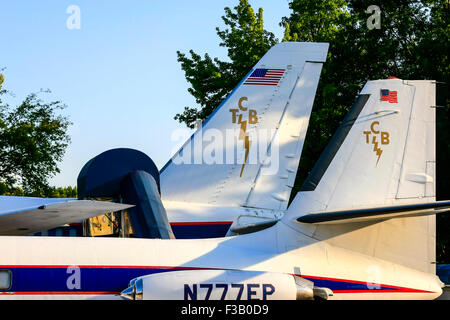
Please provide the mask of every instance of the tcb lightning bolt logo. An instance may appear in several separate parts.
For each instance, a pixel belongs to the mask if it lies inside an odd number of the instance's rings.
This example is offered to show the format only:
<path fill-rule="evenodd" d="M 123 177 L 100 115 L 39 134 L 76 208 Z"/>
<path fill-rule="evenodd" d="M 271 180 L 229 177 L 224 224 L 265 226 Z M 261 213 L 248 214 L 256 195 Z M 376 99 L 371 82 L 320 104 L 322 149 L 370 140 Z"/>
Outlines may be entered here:
<path fill-rule="evenodd" d="M 244 162 L 241 169 L 240 177 L 242 177 L 243 171 L 249 155 L 250 149 L 252 142 L 247 131 L 247 124 L 256 124 L 258 121 L 257 112 L 258 111 L 246 108 L 241 104 L 245 101 L 249 101 L 247 97 L 240 97 L 238 104 L 239 109 L 232 109 L 228 110 L 232 113 L 232 123 L 236 123 L 240 124 L 240 129 L 239 140 L 243 140 L 244 142 L 245 155 Z M 243 119 L 243 114 L 239 112 L 248 112 L 248 121 Z"/>
<path fill-rule="evenodd" d="M 376 154 L 378 156 L 377 161 L 377 165 L 380 158 L 383 151 L 382 149 L 378 147 L 378 143 L 377 138 L 376 136 L 373 136 L 372 142 L 373 146 L 373 150 Z"/>
<path fill-rule="evenodd" d="M 363 132 L 366 137 L 366 144 L 372 144 L 373 146 L 373 150 L 377 156 L 377 160 L 376 164 L 378 165 L 378 163 L 380 159 L 383 152 L 382 146 L 384 145 L 388 145 L 390 142 L 390 136 L 388 132 L 378 130 L 375 126 L 379 127 L 379 121 L 373 121 L 370 127 L 371 131 L 365 131 Z"/>

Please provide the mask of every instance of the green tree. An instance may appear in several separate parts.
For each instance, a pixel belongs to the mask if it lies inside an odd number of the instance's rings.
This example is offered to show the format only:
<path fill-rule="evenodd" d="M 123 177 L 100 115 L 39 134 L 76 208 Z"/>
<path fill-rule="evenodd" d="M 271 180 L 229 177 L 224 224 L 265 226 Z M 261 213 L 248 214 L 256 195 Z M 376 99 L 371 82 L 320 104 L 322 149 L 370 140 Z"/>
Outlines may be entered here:
<path fill-rule="evenodd" d="M 0 183 L 0 195 L 13 196 L 25 196 L 25 194 L 21 187 L 12 187 L 5 184 L 7 183 L 1 182 Z"/>
<path fill-rule="evenodd" d="M 47 186 L 38 190 L 34 190 L 26 193 L 22 188 L 15 186 L 7 186 L 5 182 L 0 182 L 0 195 L 13 196 L 41 197 L 50 198 L 77 198 L 77 187 L 67 186 L 69 187 L 61 187 Z"/>
<path fill-rule="evenodd" d="M 2 87 L 4 81 L 4 77 L 2 73 L 0 73 L 0 97 L 1 99 L 1 95 L 5 93 L 6 92 L 3 88 L 2 90 Z M 0 98 L 0 104 L 1 106 L 2 101 Z M 0 71 L 2 71 L 1 69 Z"/>
<path fill-rule="evenodd" d="M 59 101 L 46 103 L 41 100 L 36 93 L 31 93 L 18 107 L 12 107 L 0 101 L 0 181 L 10 188 L 20 186 L 26 194 L 48 187 L 48 179 L 60 170 L 56 164 L 61 160 L 70 141 L 67 131 L 70 123 L 66 116 L 57 115 L 57 111 L 67 107 Z M 7 91 L 0 89 L 0 96 Z M 3 85 L 3 75 L 0 80 Z"/>
<path fill-rule="evenodd" d="M 317 42 L 326 41 L 328 42 L 336 36 L 338 31 L 344 30 L 350 20 L 350 15 L 346 7 L 347 4 L 345 0 L 329 0 L 327 1 L 320 0 L 316 1 L 293 1 L 288 4 L 292 12 L 291 17 L 282 17 L 280 25 L 285 26 L 285 37 L 282 41 L 302 41 Z"/>
<path fill-rule="evenodd" d="M 274 35 L 263 28 L 263 11 L 261 7 L 256 14 L 247 0 L 240 0 L 239 4 L 233 10 L 227 7 L 225 9 L 225 16 L 221 17 L 227 28 L 224 30 L 216 29 L 218 35 L 221 40 L 220 46 L 227 48 L 230 61 L 221 61 L 217 58 L 212 59 L 206 52 L 203 58 L 190 49 L 190 57 L 183 53 L 177 52 L 179 62 L 191 87 L 188 90 L 200 106 L 200 109 L 186 106 L 184 112 L 176 115 L 175 119 L 193 129 L 197 120 L 205 120 L 267 51 L 271 47 L 278 42 Z"/>

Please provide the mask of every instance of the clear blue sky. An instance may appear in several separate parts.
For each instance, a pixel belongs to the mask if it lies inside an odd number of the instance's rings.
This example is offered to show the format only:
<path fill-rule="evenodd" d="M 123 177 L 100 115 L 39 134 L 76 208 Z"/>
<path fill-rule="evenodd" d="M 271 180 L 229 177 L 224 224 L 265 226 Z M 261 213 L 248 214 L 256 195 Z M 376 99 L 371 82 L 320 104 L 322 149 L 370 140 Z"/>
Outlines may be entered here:
<path fill-rule="evenodd" d="M 18 104 L 31 92 L 38 92 L 41 88 L 50 89 L 53 93 L 40 95 L 47 101 L 60 100 L 69 106 L 62 114 L 68 115 L 73 124 L 69 131 L 72 141 L 60 166 L 61 172 L 51 180 L 51 184 L 59 186 L 76 185 L 76 178 L 81 168 L 88 160 L 106 150 L 118 147 L 135 148 L 149 155 L 160 169 L 170 157 L 176 144 L 171 139 L 172 131 L 185 126 L 172 119 L 175 114 L 183 111 L 184 106 L 196 106 L 194 99 L 187 93 L 188 84 L 177 60 L 176 51 L 186 52 L 191 49 L 200 54 L 208 52 L 211 56 L 226 60 L 226 49 L 219 47 L 219 39 L 214 28 L 223 26 L 221 17 L 224 13 L 224 7 L 235 7 L 239 0 L 148 1 L 136 0 L 105 1 L 101 0 L 42 0 L 38 1 L 20 0 L 10 1 L 0 0 L 0 31 L 1 35 L 0 68 L 4 67 L 5 83 L 3 87 L 16 95 L 5 100 L 11 105 Z M 283 16 L 289 16 L 288 0 L 250 0 L 253 9 L 264 8 L 265 29 L 274 32 L 278 39 L 282 38 L 283 30 L 278 24 Z M 70 5 L 77 5 L 80 9 L 81 29 L 67 29 L 66 22 L 71 15 L 65 12 Z"/>

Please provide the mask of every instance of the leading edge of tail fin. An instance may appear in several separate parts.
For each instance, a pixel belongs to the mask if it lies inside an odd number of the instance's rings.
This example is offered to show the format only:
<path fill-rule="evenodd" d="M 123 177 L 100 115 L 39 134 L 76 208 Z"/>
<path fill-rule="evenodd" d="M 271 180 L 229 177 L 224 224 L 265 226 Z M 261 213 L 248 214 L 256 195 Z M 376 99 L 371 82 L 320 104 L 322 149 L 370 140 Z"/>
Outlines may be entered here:
<path fill-rule="evenodd" d="M 434 274 L 435 266 L 435 215 L 424 216 L 441 204 L 435 202 L 435 81 L 390 79 L 367 82 L 345 119 L 314 167 L 299 193 L 295 197 L 283 219 L 287 223 L 294 223 L 305 233 L 316 239 L 344 248 Z M 428 208 L 411 214 L 418 208 Z M 348 223 L 348 218 L 354 218 L 354 222 Z"/>
<path fill-rule="evenodd" d="M 285 42 L 273 46 L 254 67 L 222 103 L 161 170 L 161 193 L 163 200 L 195 202 L 231 206 L 241 206 L 281 210 L 286 209 L 296 173 L 323 62 L 327 59 L 328 43 L 305 43 Z"/>

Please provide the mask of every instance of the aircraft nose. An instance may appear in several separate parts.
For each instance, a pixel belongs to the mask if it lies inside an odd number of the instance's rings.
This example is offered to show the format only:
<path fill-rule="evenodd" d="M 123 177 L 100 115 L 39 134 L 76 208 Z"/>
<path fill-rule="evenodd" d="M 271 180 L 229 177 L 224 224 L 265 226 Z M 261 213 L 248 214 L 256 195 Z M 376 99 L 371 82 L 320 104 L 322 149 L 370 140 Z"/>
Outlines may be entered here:
<path fill-rule="evenodd" d="M 121 297 L 126 300 L 135 300 L 135 291 L 134 286 L 131 286 L 122 291 L 120 294 Z"/>
<path fill-rule="evenodd" d="M 142 279 L 137 278 L 139 279 L 134 279 L 130 281 L 129 287 L 124 290 L 120 293 L 120 295 L 123 299 L 130 300 L 142 300 L 143 298 L 143 283 Z"/>

